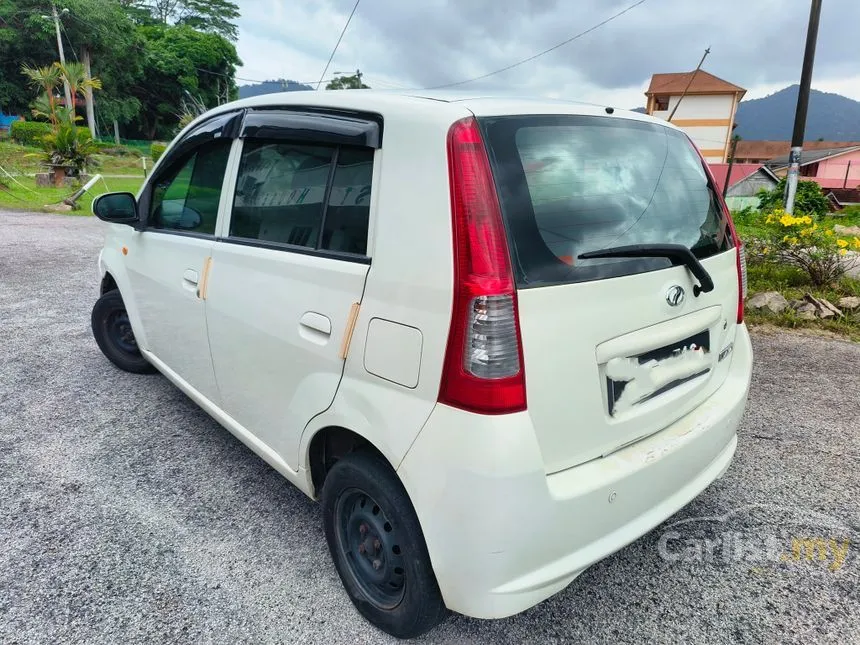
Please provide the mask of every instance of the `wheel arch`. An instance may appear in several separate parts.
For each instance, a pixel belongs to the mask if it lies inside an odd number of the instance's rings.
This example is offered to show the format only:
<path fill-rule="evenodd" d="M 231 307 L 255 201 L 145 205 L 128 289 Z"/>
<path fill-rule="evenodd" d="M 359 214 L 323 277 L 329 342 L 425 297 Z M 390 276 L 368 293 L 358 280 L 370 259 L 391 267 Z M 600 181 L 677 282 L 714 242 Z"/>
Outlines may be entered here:
<path fill-rule="evenodd" d="M 122 239 L 117 240 L 109 236 L 98 257 L 98 270 L 100 279 L 99 288 L 99 297 L 115 289 L 120 293 L 131 321 L 135 336 L 141 348 L 145 349 L 149 347 L 135 297 L 130 285 L 125 256 L 120 249 L 130 242 Z"/>
<path fill-rule="evenodd" d="M 314 499 L 318 498 L 326 477 L 337 460 L 352 452 L 365 451 L 374 453 L 396 470 L 394 466 L 381 450 L 368 439 L 359 433 L 342 426 L 334 425 L 328 425 L 317 430 L 309 440 L 306 458 L 307 467 L 310 474 L 311 495 Z"/>
<path fill-rule="evenodd" d="M 100 288 L 100 295 L 103 295 L 108 292 L 114 290 L 120 290 L 115 279 L 108 269 L 103 274 L 101 281 Z"/>

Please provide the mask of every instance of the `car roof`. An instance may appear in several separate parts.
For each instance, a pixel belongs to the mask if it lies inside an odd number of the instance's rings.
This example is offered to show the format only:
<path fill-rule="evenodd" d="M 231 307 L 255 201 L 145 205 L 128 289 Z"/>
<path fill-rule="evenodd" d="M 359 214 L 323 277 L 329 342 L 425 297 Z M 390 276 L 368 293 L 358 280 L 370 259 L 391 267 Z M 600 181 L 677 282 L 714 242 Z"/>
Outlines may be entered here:
<path fill-rule="evenodd" d="M 385 118 L 409 113 L 410 109 L 420 106 L 424 108 L 432 107 L 434 103 L 443 111 L 448 111 L 453 115 L 467 109 L 477 116 L 490 116 L 528 114 L 563 114 L 605 116 L 611 114 L 619 118 L 651 122 L 675 129 L 674 125 L 642 113 L 614 108 L 609 113 L 609 106 L 577 101 L 534 97 L 522 97 L 512 95 L 456 91 L 412 90 L 369 90 L 295 91 L 260 95 L 228 103 L 212 109 L 197 119 L 194 123 L 219 113 L 235 109 L 296 106 L 377 112 Z"/>

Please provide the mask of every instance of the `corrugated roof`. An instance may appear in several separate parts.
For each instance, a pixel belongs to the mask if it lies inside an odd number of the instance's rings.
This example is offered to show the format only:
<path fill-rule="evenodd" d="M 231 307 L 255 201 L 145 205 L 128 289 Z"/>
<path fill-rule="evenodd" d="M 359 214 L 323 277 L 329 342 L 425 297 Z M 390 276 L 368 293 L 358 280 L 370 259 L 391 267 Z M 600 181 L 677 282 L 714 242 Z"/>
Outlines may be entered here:
<path fill-rule="evenodd" d="M 762 141 L 742 140 L 737 143 L 735 158 L 741 160 L 769 160 L 780 156 L 789 154 L 791 145 L 789 141 Z M 803 144 L 804 152 L 828 149 L 845 148 L 860 146 L 860 142 L 816 141 L 808 141 Z"/>
<path fill-rule="evenodd" d="M 801 161 L 800 165 L 803 166 L 837 156 L 858 150 L 860 150 L 860 145 L 856 146 L 841 148 L 828 148 L 816 150 L 808 150 L 804 149 L 801 155 Z M 772 168 L 778 168 L 788 166 L 789 162 L 789 155 L 787 154 L 768 160 L 767 165 Z"/>
<path fill-rule="evenodd" d="M 766 171 L 768 175 L 773 176 L 762 164 L 739 164 L 737 163 L 732 166 L 732 170 L 730 180 L 730 187 L 738 183 L 760 170 Z M 708 165 L 714 177 L 718 189 L 722 191 L 727 177 L 729 164 L 725 163 L 709 163 Z"/>
<path fill-rule="evenodd" d="M 700 69 L 698 72 L 669 73 L 653 74 L 646 96 L 654 94 L 670 94 L 677 95 L 683 93 L 690 81 L 690 77 L 695 73 L 693 80 L 687 92 L 688 94 L 705 93 L 736 93 L 745 94 L 746 90 Z"/>

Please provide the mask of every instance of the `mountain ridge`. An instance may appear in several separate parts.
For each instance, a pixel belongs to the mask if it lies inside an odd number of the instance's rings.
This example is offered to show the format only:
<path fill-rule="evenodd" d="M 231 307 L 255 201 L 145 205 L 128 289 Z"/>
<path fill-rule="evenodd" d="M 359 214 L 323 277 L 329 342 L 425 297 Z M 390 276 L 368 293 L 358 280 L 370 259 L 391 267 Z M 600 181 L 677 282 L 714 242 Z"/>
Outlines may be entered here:
<path fill-rule="evenodd" d="M 286 79 L 271 79 L 264 82 L 238 86 L 239 97 L 240 99 L 272 93 L 313 90 L 310 85 L 299 83 L 295 81 Z"/>
<path fill-rule="evenodd" d="M 744 139 L 753 140 L 791 140 L 799 86 L 795 84 L 762 98 L 743 101 L 739 104 L 736 119 L 737 126 L 734 132 Z M 851 141 L 860 139 L 860 102 L 838 94 L 811 89 L 804 139 L 808 140 Z"/>

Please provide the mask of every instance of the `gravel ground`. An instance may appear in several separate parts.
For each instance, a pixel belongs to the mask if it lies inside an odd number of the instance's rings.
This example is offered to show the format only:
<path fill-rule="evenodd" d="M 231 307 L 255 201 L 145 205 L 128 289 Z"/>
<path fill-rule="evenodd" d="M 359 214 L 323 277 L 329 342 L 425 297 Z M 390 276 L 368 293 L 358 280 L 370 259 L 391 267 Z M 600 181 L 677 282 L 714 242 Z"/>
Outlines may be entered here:
<path fill-rule="evenodd" d="M 0 217 L 0 561 L 0 641 L 4 643 L 112 643 L 213 642 L 392 643 L 358 616 L 343 592 L 325 546 L 319 510 L 162 377 L 128 375 L 113 368 L 99 352 L 89 331 L 89 313 L 97 292 L 96 258 L 103 232 L 93 218 L 1 212 Z M 454 617 L 421 640 L 428 643 L 695 642 L 860 642 L 860 403 L 860 345 L 781 333 L 754 336 L 756 363 L 751 401 L 740 434 L 737 458 L 725 477 L 664 525 L 587 571 L 562 593 L 519 616 L 497 622 Z M 829 538 L 845 557 L 806 562 L 803 549 L 792 555 L 791 536 Z"/>

